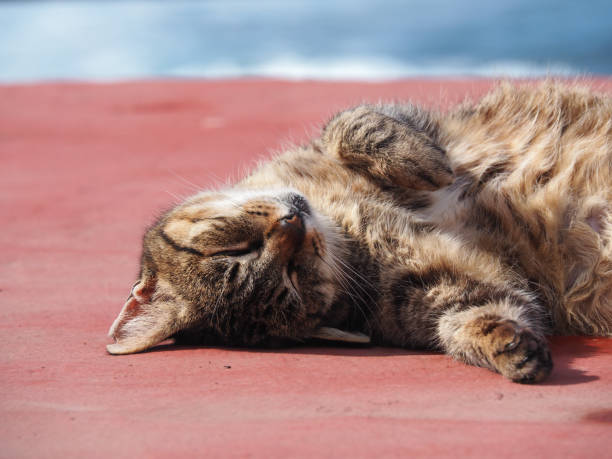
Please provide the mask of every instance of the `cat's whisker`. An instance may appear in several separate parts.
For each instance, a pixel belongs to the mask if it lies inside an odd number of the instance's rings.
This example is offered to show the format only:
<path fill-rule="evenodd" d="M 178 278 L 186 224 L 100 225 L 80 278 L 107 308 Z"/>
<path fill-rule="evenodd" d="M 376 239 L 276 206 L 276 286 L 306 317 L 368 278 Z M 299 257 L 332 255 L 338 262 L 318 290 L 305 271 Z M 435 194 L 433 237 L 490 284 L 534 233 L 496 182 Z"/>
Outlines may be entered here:
<path fill-rule="evenodd" d="M 182 197 L 168 190 L 164 190 L 164 191 L 175 199 L 175 200 L 174 204 L 177 205 L 184 201 L 185 197 Z"/>
<path fill-rule="evenodd" d="M 334 259 L 334 261 L 340 264 L 346 268 L 349 271 L 375 291 L 377 290 L 377 289 L 373 283 L 371 282 L 365 277 L 359 273 L 353 268 L 336 255 L 330 251 L 329 255 Z"/>
<path fill-rule="evenodd" d="M 212 181 L 213 183 L 213 188 L 216 189 L 220 189 L 225 188 L 231 185 L 234 181 L 226 179 L 224 180 L 223 178 L 216 174 L 211 172 L 208 172 L 205 174 L 207 178 L 207 181 Z"/>
<path fill-rule="evenodd" d="M 168 169 L 168 171 L 182 182 L 190 187 L 193 191 L 198 192 L 205 188 L 190 181 L 176 172 L 172 170 Z"/>
<path fill-rule="evenodd" d="M 338 257 L 331 253 L 330 254 L 334 262 L 339 264 L 341 268 L 342 267 L 351 273 L 357 278 L 363 282 L 375 292 L 377 292 L 377 288 L 367 279 Z M 376 301 L 372 297 L 369 291 L 363 287 L 360 283 L 355 281 L 346 273 L 347 277 L 354 282 L 355 287 L 361 290 L 368 298 L 373 304 Z"/>
<path fill-rule="evenodd" d="M 361 313 L 369 329 L 371 329 L 371 325 L 368 316 L 361 306 L 360 303 L 365 307 L 370 314 L 371 318 L 375 316 L 371 307 L 368 303 L 357 291 L 352 285 L 358 285 L 351 277 L 348 273 L 343 270 L 341 266 L 336 265 L 335 261 L 332 257 L 331 264 L 319 255 L 319 257 L 330 269 L 332 273 L 339 283 L 342 288 L 342 291 L 348 295 L 353 301 L 355 306 Z M 372 301 L 371 296 L 370 299 Z"/>

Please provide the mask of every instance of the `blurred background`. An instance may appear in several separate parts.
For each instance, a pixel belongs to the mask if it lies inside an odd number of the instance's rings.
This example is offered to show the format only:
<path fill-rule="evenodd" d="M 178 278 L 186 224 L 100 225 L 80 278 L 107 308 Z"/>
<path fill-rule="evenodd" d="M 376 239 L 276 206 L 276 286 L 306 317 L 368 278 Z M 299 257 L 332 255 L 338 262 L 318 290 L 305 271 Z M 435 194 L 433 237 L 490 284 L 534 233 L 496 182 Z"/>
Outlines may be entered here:
<path fill-rule="evenodd" d="M 295 79 L 355 79 L 380 80 L 419 76 L 495 76 L 592 75 L 612 73 L 612 3 L 608 0 L 577 1 L 559 0 L 467 0 L 357 1 L 353 0 L 217 1 L 108 1 L 0 1 L 0 82 L 63 80 L 104 80 L 181 77 L 226 78 L 243 77 L 273 77 Z"/>

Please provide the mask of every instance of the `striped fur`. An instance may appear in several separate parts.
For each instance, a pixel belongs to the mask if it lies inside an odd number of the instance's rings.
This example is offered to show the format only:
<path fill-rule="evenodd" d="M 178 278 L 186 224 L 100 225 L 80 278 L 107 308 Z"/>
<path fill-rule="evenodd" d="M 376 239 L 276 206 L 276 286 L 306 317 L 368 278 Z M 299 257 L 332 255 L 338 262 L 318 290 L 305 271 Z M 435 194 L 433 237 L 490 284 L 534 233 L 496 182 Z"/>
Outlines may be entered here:
<path fill-rule="evenodd" d="M 363 333 L 379 344 L 439 349 L 467 363 L 487 367 L 517 382 L 536 382 L 548 376 L 553 364 L 544 337 L 546 333 L 575 333 L 604 336 L 612 334 L 612 184 L 612 103 L 609 97 L 548 82 L 535 86 L 501 85 L 476 104 L 466 103 L 447 113 L 432 112 L 410 105 L 364 105 L 339 113 L 323 128 L 321 137 L 261 164 L 252 174 L 228 190 L 199 193 L 163 216 L 145 235 L 140 279 L 110 331 L 116 342 L 108 347 L 111 354 L 141 351 L 166 338 L 216 344 L 261 345 L 320 336 L 340 336 L 363 341 Z"/>

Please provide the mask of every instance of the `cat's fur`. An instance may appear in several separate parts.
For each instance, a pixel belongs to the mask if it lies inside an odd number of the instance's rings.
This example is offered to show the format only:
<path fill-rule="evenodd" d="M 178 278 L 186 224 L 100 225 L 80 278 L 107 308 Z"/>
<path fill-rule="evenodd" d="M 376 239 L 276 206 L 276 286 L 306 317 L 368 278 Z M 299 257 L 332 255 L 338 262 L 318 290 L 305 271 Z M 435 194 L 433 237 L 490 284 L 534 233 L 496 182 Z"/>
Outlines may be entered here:
<path fill-rule="evenodd" d="M 339 113 L 324 128 L 320 137 L 268 161 L 230 189 L 198 193 L 164 215 L 145 235 L 141 275 L 110 333 L 116 342 L 107 347 L 111 354 L 143 351 L 167 338 L 211 344 L 256 345 L 315 337 L 361 340 L 366 336 L 378 344 L 439 349 L 464 362 L 490 368 L 517 382 L 537 382 L 548 375 L 553 365 L 544 335 L 550 333 L 611 336 L 612 326 L 612 100 L 606 96 L 549 82 L 534 86 L 500 85 L 476 104 L 465 103 L 445 115 L 410 105 L 364 105 Z"/>

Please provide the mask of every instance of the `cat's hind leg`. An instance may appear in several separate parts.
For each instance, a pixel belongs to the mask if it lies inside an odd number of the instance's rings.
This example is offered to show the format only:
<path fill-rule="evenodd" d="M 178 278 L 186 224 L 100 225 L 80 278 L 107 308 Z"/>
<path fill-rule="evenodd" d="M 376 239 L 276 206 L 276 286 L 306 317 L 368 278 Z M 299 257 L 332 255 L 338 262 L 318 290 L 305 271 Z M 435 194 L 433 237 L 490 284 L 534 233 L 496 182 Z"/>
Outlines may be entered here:
<path fill-rule="evenodd" d="M 512 381 L 522 383 L 532 383 L 541 381 L 549 375 L 553 366 L 547 342 L 543 334 L 529 317 L 528 305 L 524 306 L 513 305 L 508 299 L 462 310 L 449 309 L 438 319 L 438 338 L 441 346 L 447 354 L 466 363 L 489 368 L 501 374 Z"/>

